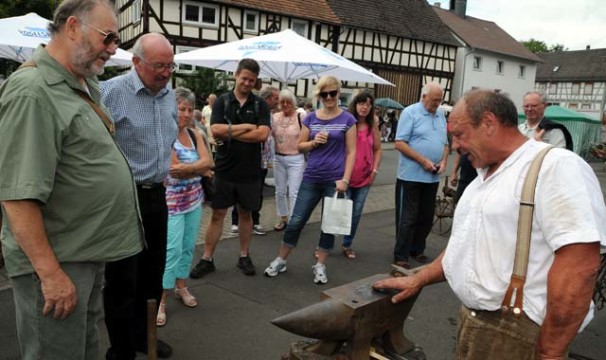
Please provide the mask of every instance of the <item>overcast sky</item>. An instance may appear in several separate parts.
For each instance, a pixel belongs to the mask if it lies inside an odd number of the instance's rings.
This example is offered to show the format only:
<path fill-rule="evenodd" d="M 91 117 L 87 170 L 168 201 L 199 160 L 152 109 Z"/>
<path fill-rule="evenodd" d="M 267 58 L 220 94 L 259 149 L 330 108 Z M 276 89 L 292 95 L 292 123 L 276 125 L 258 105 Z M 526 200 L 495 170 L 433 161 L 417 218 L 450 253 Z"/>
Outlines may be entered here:
<path fill-rule="evenodd" d="M 589 44 L 592 49 L 606 48 L 606 0 L 467 0 L 467 15 L 481 19 L 494 22 L 517 40 L 528 40 L 532 38 L 543 41 L 548 45 L 561 44 L 570 50 L 582 50 Z M 442 9 L 448 9 L 450 1 L 446 0 L 439 1 L 429 0 L 430 5 L 440 1 Z"/>

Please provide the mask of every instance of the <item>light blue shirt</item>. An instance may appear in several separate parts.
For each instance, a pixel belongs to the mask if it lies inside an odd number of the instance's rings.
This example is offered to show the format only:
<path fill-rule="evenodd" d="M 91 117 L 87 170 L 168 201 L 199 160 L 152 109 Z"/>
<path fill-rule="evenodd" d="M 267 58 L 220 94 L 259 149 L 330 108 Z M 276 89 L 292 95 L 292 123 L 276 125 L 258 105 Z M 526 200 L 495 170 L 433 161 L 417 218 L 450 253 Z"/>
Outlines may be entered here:
<path fill-rule="evenodd" d="M 127 158 L 137 184 L 163 182 L 167 176 L 170 164 L 171 149 L 176 139 L 178 131 L 177 103 L 170 84 L 154 95 L 145 87 L 134 68 L 130 72 L 101 83 L 101 96 L 103 104 L 107 107 L 116 126 L 116 132 L 115 139 Z"/>
<path fill-rule="evenodd" d="M 427 111 L 421 102 L 408 106 L 402 113 L 399 119 L 397 129 L 395 140 L 405 142 L 415 151 L 435 163 L 437 163 L 442 159 L 444 152 L 444 146 L 448 145 L 446 125 L 446 120 L 443 113 L 439 108 L 434 115 Z M 401 180 L 428 183 L 432 183 L 439 182 L 439 175 L 430 172 L 426 170 L 417 162 L 400 153 L 397 178 Z"/>

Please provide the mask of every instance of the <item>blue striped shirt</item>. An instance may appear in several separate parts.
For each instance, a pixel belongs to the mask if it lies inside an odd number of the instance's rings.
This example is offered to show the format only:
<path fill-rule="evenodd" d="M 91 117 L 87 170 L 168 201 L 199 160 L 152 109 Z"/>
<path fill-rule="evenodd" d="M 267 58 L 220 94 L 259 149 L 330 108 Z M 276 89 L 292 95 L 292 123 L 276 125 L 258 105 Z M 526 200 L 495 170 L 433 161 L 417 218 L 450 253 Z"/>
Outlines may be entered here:
<path fill-rule="evenodd" d="M 178 127 L 177 106 L 174 94 L 169 84 L 155 95 L 152 95 L 142 82 L 134 68 L 130 72 L 101 83 L 101 95 L 103 104 L 108 108 L 116 125 L 116 134 L 115 139 L 127 158 L 137 184 L 163 182 L 167 176 L 170 164 L 171 149 L 178 133 Z"/>

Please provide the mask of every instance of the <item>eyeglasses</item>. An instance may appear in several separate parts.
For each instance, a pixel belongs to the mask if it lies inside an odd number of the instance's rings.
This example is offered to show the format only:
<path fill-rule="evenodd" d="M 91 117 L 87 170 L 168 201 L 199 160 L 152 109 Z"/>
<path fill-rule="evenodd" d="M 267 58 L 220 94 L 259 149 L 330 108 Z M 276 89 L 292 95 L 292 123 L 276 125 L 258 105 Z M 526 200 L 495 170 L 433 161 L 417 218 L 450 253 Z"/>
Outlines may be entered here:
<path fill-rule="evenodd" d="M 363 107 L 372 108 L 373 106 L 373 104 L 369 104 L 368 102 L 360 102 L 355 105 L 357 105 Z"/>
<path fill-rule="evenodd" d="M 121 45 L 121 39 L 120 41 L 119 35 L 113 32 L 106 32 L 98 28 L 84 22 L 82 22 L 82 24 L 90 28 L 95 30 L 104 36 L 103 43 L 105 46 L 109 46 L 112 42 L 113 43 L 117 46 Z"/>
<path fill-rule="evenodd" d="M 330 95 L 331 98 L 335 98 L 337 96 L 338 92 L 338 90 L 333 90 L 331 91 L 325 92 L 321 92 L 318 94 L 322 97 L 321 98 L 325 99 Z"/>
<path fill-rule="evenodd" d="M 155 73 L 159 74 L 163 72 L 165 70 L 167 70 L 172 73 L 173 72 L 178 68 L 178 65 L 174 63 L 166 64 L 159 64 L 161 63 L 152 64 L 138 57 L 138 59 L 153 69 Z"/>
<path fill-rule="evenodd" d="M 523 106 L 523 109 L 535 109 L 542 105 L 543 104 L 528 104 Z"/>

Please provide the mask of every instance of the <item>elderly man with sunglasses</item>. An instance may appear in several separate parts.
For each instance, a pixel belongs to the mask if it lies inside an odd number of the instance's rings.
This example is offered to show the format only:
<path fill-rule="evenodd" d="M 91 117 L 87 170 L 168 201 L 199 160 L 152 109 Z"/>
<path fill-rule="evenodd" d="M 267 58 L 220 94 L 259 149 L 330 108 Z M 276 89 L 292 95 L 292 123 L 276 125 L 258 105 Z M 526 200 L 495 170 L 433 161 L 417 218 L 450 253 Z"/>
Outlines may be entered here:
<path fill-rule="evenodd" d="M 156 299 L 159 305 L 163 289 L 162 280 L 166 259 L 168 213 L 163 182 L 169 172 L 171 149 L 178 133 L 176 100 L 169 81 L 176 66 L 173 61 L 174 54 L 172 46 L 162 34 L 150 33 L 139 37 L 133 48 L 133 68 L 129 73 L 111 79 L 101 84 L 102 99 L 104 104 L 110 111 L 116 127 L 116 140 L 130 164 L 136 184 L 139 205 L 145 233 L 146 248 L 138 255 L 106 265 L 106 284 L 104 292 L 105 320 L 111 345 L 106 354 L 106 359 L 133 359 L 136 351 L 147 352 L 146 321 L 146 299 Z M 166 358 L 172 356 L 172 347 L 158 339 L 157 357 Z"/>
<path fill-rule="evenodd" d="M 5 217 L 2 240 L 15 301 L 17 329 L 22 359 L 82 359 L 97 358 L 99 354 L 99 334 L 97 325 L 102 313 L 102 287 L 105 262 L 120 260 L 140 252 L 143 247 L 143 230 L 138 214 L 134 184 L 128 163 L 112 138 L 113 127 L 105 108 L 101 104 L 99 88 L 95 76 L 103 73 L 105 62 L 115 53 L 119 41 L 116 33 L 118 25 L 112 4 L 105 0 L 64 0 L 57 9 L 49 26 L 51 39 L 46 47 L 40 46 L 35 52 L 32 59 L 10 77 L 0 88 L 0 198 Z"/>

